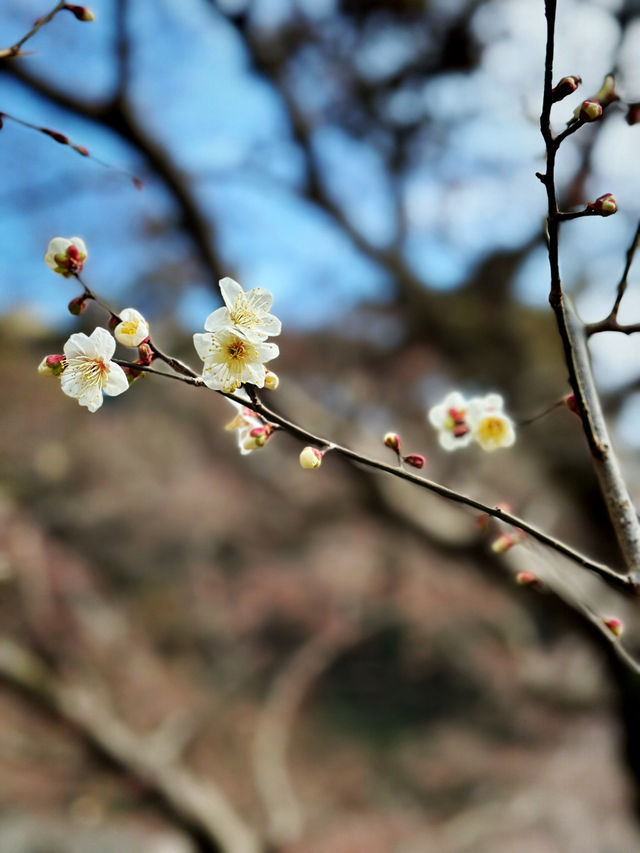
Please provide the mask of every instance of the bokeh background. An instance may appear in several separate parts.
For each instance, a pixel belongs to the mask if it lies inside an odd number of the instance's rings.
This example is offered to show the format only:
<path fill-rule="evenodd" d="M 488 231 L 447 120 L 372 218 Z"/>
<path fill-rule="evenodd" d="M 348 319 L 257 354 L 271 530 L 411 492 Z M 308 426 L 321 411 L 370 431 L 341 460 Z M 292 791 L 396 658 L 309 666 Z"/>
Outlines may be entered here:
<path fill-rule="evenodd" d="M 500 391 L 516 420 L 533 416 L 567 393 L 566 370 L 547 303 L 548 276 L 542 231 L 546 200 L 535 174 L 544 164 L 539 128 L 545 31 L 541 0 L 98 0 L 92 25 L 61 12 L 24 47 L 31 54 L 0 63 L 0 111 L 67 135 L 110 168 L 7 119 L 0 133 L 0 269 L 2 432 L 0 458 L 0 850 L 10 853 L 211 853 L 430 853 L 605 853 L 639 849 L 639 685 L 595 625 L 600 617 L 624 618 L 631 653 L 640 645 L 635 605 L 530 542 L 497 556 L 471 514 L 327 455 L 320 472 L 301 471 L 294 439 L 277 434 L 260 453 L 241 458 L 225 425 L 234 414 L 225 399 L 178 383 L 146 378 L 92 416 L 34 371 L 43 355 L 60 351 L 69 333 L 105 322 L 97 309 L 72 319 L 65 308 L 78 289 L 48 271 L 41 258 L 52 235 L 80 235 L 90 247 L 85 280 L 116 309 L 134 305 L 149 318 L 157 343 L 197 367 L 190 336 L 220 303 L 217 282 L 224 274 L 272 290 L 283 325 L 277 369 L 282 384 L 268 402 L 312 430 L 381 458 L 384 431 L 400 431 L 406 449 L 427 455 L 427 476 L 517 512 L 602 561 L 620 563 L 577 420 L 563 408 L 522 429 L 512 451 L 444 454 L 424 415 L 453 386 L 471 394 Z M 639 133 L 615 104 L 601 123 L 572 136 L 560 151 L 559 187 L 564 207 L 579 206 L 608 191 L 617 195 L 618 215 L 569 223 L 562 232 L 562 272 L 586 320 L 607 314 L 640 213 Z M 582 90 L 553 109 L 556 130 L 613 69 L 621 98 L 640 102 L 640 3 L 559 0 L 556 75 L 581 74 Z M 640 360 L 636 338 L 605 334 L 593 340 L 594 367 L 633 496 L 639 497 Z M 26 0 L 0 9 L 0 47 L 13 45 L 48 7 Z M 637 275 L 632 272 L 620 319 L 637 322 L 640 309 Z M 544 590 L 521 589 L 513 579 L 523 569 L 544 577 Z"/>

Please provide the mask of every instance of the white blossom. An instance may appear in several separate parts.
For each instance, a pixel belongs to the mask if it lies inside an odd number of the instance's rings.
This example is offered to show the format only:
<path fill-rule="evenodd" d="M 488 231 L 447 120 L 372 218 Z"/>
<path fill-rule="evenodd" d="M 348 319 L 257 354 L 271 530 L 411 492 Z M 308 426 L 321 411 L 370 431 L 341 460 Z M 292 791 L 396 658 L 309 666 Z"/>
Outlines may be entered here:
<path fill-rule="evenodd" d="M 439 443 L 445 450 L 450 451 L 468 446 L 473 441 L 473 436 L 467 420 L 467 410 L 468 404 L 459 391 L 452 391 L 445 397 L 443 401 L 430 409 L 428 413 L 428 419 L 431 424 L 438 432 Z"/>
<path fill-rule="evenodd" d="M 97 327 L 89 337 L 83 333 L 73 333 L 64 346 L 66 366 L 61 376 L 61 386 L 64 393 L 78 400 L 79 404 L 88 408 L 90 412 L 95 412 L 103 404 L 103 393 L 113 396 L 123 393 L 129 386 L 126 375 L 122 368 L 110 360 L 115 350 L 115 340 L 105 328 Z"/>
<path fill-rule="evenodd" d="M 147 322 L 140 312 L 133 308 L 126 308 L 119 313 L 120 321 L 114 330 L 114 335 L 119 344 L 129 347 L 134 348 L 139 346 L 145 339 L 149 337 L 149 326 Z"/>
<path fill-rule="evenodd" d="M 312 470 L 319 468 L 322 463 L 323 453 L 316 448 L 307 445 L 301 452 L 299 456 L 299 463 L 303 469 Z"/>
<path fill-rule="evenodd" d="M 513 422 L 503 411 L 504 404 L 503 399 L 499 394 L 492 393 L 482 398 L 474 398 L 468 403 L 467 418 L 473 439 L 485 450 L 490 452 L 500 448 L 506 448 L 512 446 L 515 441 L 515 430 Z"/>
<path fill-rule="evenodd" d="M 67 238 L 55 237 L 49 243 L 44 259 L 48 266 L 55 272 L 65 277 L 69 277 L 80 272 L 83 268 L 88 253 L 84 241 L 78 237 Z"/>
<path fill-rule="evenodd" d="M 195 349 L 204 363 L 203 374 L 204 383 L 211 389 L 231 393 L 245 383 L 253 384 L 260 388 L 264 387 L 266 370 L 263 364 L 278 356 L 279 350 L 277 344 L 249 340 L 241 336 L 235 331 L 221 329 L 214 332 L 197 333 L 193 335 Z"/>
<path fill-rule="evenodd" d="M 218 283 L 226 306 L 218 309 L 209 315 L 205 323 L 206 331 L 214 333 L 225 331 L 234 331 L 238 336 L 254 342 L 266 340 L 270 336 L 278 335 L 281 331 L 281 321 L 269 312 L 274 298 L 268 290 L 255 288 L 245 293 L 241 285 L 227 276 Z"/>

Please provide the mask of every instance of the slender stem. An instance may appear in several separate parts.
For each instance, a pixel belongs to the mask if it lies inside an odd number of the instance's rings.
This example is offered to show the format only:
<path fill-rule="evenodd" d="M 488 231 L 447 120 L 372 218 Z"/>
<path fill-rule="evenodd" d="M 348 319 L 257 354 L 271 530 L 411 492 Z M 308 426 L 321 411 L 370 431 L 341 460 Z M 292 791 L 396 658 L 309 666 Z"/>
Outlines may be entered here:
<path fill-rule="evenodd" d="M 357 464 L 403 479 L 440 496 L 449 501 L 470 507 L 521 530 L 548 547 L 621 588 L 633 592 L 640 588 L 640 579 L 619 573 L 607 566 L 591 559 L 531 524 L 499 507 L 494 507 L 428 479 L 362 454 L 317 435 L 292 422 L 270 409 L 261 402 L 254 387 L 248 386 L 249 399 L 240 398 L 231 393 L 217 392 L 221 395 L 253 411 L 266 421 L 279 427 L 304 443 L 329 449 Z M 178 379 L 200 387 L 206 387 L 199 376 L 195 379 L 164 373 L 129 362 L 114 360 L 118 365 L 135 370 L 145 370 L 165 378 Z"/>
<path fill-rule="evenodd" d="M 617 331 L 625 334 L 629 334 L 640 331 L 640 324 L 634 324 L 622 325 L 618 323 L 617 318 L 620 305 L 627 288 L 628 281 L 628 277 L 640 240 L 640 222 L 639 222 L 631 242 L 627 250 L 625 267 L 617 287 L 616 298 L 609 315 L 600 322 L 590 324 L 586 327 L 588 336 L 604 331 Z"/>
<path fill-rule="evenodd" d="M 37 20 L 31 30 L 17 42 L 9 48 L 0 49 L 0 59 L 14 57 L 18 55 L 23 44 L 37 33 L 41 27 L 48 23 L 65 5 L 64 0 L 62 0 L 48 13 Z"/>
<path fill-rule="evenodd" d="M 137 371 L 149 373 L 186 383 L 191 385 L 198 386 L 204 385 L 202 378 L 198 376 L 187 376 L 163 372 L 146 365 L 139 364 L 134 362 L 130 362 L 119 359 L 112 359 L 113 363 L 117 364 L 132 371 Z"/>
<path fill-rule="evenodd" d="M 627 568 L 636 582 L 640 581 L 640 527 L 637 515 L 614 454 L 592 373 L 587 343 L 587 331 L 563 289 L 559 266 L 559 239 L 560 217 L 557 203 L 555 179 L 555 162 L 559 145 L 577 125 L 573 125 L 555 139 L 552 134 L 550 120 L 552 101 L 552 81 L 555 34 L 556 0 L 546 0 L 547 34 L 544 89 L 540 126 L 547 153 L 547 169 L 541 179 L 546 188 L 548 204 L 547 226 L 549 263 L 551 283 L 549 301 L 554 312 L 564 351 L 570 382 L 604 500 Z"/>

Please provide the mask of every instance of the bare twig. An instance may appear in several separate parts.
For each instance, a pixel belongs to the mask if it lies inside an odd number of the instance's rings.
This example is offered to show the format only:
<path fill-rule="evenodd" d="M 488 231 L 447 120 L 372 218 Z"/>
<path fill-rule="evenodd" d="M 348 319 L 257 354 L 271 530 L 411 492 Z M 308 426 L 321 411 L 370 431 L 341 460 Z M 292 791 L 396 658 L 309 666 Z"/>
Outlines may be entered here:
<path fill-rule="evenodd" d="M 549 300 L 554 312 L 565 355 L 570 382 L 604 500 L 627 568 L 636 584 L 640 579 L 640 527 L 636 513 L 612 447 L 592 373 L 587 343 L 586 328 L 563 290 L 559 266 L 559 237 L 560 219 L 555 188 L 555 161 L 560 142 L 568 135 L 566 131 L 555 139 L 552 134 L 550 122 L 555 31 L 556 0 L 547 0 L 545 5 L 547 21 L 547 39 L 545 65 L 544 93 L 540 124 L 547 152 L 547 169 L 541 179 L 546 188 L 548 203 L 547 228 L 551 286 Z"/>
<path fill-rule="evenodd" d="M 37 20 L 31 30 L 17 42 L 9 48 L 0 49 L 0 60 L 15 57 L 21 54 L 21 48 L 24 43 L 32 37 L 60 11 L 66 6 L 64 0 L 61 0 L 50 12 Z"/>
<path fill-rule="evenodd" d="M 159 796 L 186 825 L 194 828 L 218 849 L 228 853 L 262 853 L 263 845 L 248 825 L 235 810 L 222 791 L 210 780 L 202 781 L 175 760 L 158 760 L 154 751 L 109 710 L 102 696 L 98 699 L 83 687 L 66 683 L 58 677 L 33 654 L 9 638 L 0 638 L 0 677 L 4 682 L 26 694 L 39 705 L 54 713 L 73 727 L 93 746 Z"/>
<path fill-rule="evenodd" d="M 609 315 L 600 322 L 592 323 L 587 326 L 587 332 L 588 336 L 604 331 L 614 331 L 629 334 L 640 331 L 640 324 L 633 324 L 623 325 L 619 324 L 617 319 L 620 305 L 627 288 L 628 282 L 628 277 L 640 240 L 640 222 L 639 222 L 633 237 L 632 241 L 627 250 L 625 267 L 617 287 L 615 302 Z"/>

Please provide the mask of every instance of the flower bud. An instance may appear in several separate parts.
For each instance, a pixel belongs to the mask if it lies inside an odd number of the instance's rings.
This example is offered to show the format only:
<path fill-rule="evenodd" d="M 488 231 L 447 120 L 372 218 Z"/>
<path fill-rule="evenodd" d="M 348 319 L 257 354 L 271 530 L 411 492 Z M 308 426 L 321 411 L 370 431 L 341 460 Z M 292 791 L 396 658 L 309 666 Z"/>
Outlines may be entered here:
<path fill-rule="evenodd" d="M 521 586 L 534 586 L 539 584 L 539 580 L 536 575 L 529 571 L 521 571 L 516 574 L 515 579 L 516 583 Z"/>
<path fill-rule="evenodd" d="M 425 457 L 419 454 L 410 454 L 403 457 L 403 461 L 409 465 L 418 469 L 422 469 L 426 461 Z"/>
<path fill-rule="evenodd" d="M 563 77 L 552 90 L 552 103 L 558 102 L 574 92 L 582 82 L 580 77 L 575 75 Z"/>
<path fill-rule="evenodd" d="M 612 193 L 606 193 L 587 205 L 587 209 L 591 210 L 596 214 L 605 217 L 616 213 L 617 209 L 617 202 Z"/>
<path fill-rule="evenodd" d="M 615 618 L 609 618 L 607 619 L 602 619 L 603 623 L 608 629 L 616 638 L 621 636 L 624 630 L 624 626 L 623 622 L 619 619 Z"/>
<path fill-rule="evenodd" d="M 491 545 L 491 549 L 494 553 L 499 554 L 506 552 L 512 547 L 517 544 L 518 540 L 512 535 L 508 533 L 502 533 L 499 537 L 494 540 Z"/>
<path fill-rule="evenodd" d="M 578 119 L 586 123 L 596 121 L 602 117 L 603 111 L 602 105 L 597 101 L 593 99 L 584 100 L 578 109 Z"/>
<path fill-rule="evenodd" d="M 66 4 L 62 7 L 73 14 L 79 21 L 86 22 L 92 22 L 95 20 L 95 16 L 92 10 L 84 6 Z"/>
<path fill-rule="evenodd" d="M 60 376 L 63 372 L 66 366 L 66 357 L 62 354 L 53 354 L 47 356 L 43 359 L 38 367 L 38 372 L 40 375 L 51 376 Z"/>
<path fill-rule="evenodd" d="M 49 243 L 44 259 L 50 269 L 66 278 L 80 273 L 87 258 L 87 250 L 84 241 L 78 237 L 67 238 L 55 237 Z"/>
<path fill-rule="evenodd" d="M 147 322 L 140 312 L 133 308 L 126 308 L 120 312 L 120 320 L 113 329 L 114 335 L 119 344 L 132 348 L 137 347 L 149 337 L 149 326 Z"/>
<path fill-rule="evenodd" d="M 154 354 L 151 348 L 148 343 L 143 343 L 138 346 L 138 355 L 139 353 L 138 363 L 142 364 L 147 366 L 152 364 L 154 358 Z"/>
<path fill-rule="evenodd" d="M 400 453 L 401 447 L 401 440 L 399 435 L 393 432 L 389 432 L 384 435 L 383 442 L 385 446 L 391 449 L 397 453 Z"/>
<path fill-rule="evenodd" d="M 568 409 L 572 412 L 577 415 L 579 414 L 575 395 L 573 392 L 564 397 L 564 402 Z"/>
<path fill-rule="evenodd" d="M 269 390 L 275 390 L 278 388 L 280 380 L 276 373 L 270 370 L 266 370 L 264 387 Z"/>
<path fill-rule="evenodd" d="M 81 315 L 85 310 L 88 304 L 88 297 L 84 294 L 71 300 L 68 305 L 68 309 L 70 313 L 75 316 Z"/>
<path fill-rule="evenodd" d="M 299 460 L 300 464 L 303 469 L 315 469 L 319 468 L 322 462 L 322 452 L 316 448 L 307 445 L 300 453 Z"/>

